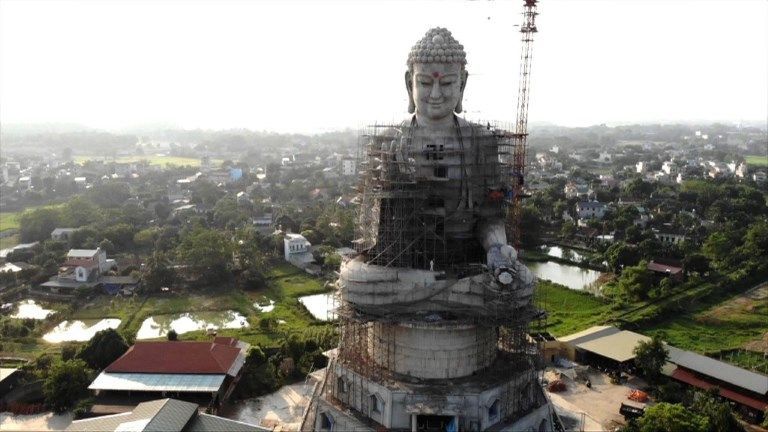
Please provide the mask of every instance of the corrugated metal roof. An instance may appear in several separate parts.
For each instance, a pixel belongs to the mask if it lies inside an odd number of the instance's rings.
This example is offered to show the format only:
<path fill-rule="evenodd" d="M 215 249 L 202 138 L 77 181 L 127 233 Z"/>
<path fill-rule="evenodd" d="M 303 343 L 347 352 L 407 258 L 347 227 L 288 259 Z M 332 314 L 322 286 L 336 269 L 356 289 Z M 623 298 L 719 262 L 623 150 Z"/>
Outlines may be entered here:
<path fill-rule="evenodd" d="M 618 328 L 611 326 L 594 326 L 584 330 L 573 334 L 558 338 L 558 341 L 567 342 L 574 345 L 592 340 L 598 338 L 620 332 Z"/>
<path fill-rule="evenodd" d="M 0 368 L 0 382 L 1 382 L 8 378 L 20 369 L 14 368 Z"/>
<path fill-rule="evenodd" d="M 646 342 L 651 340 L 650 338 L 630 331 L 622 331 L 575 345 L 579 348 L 591 352 L 616 361 L 622 362 L 635 358 L 633 351 L 639 342 L 644 341 Z"/>
<path fill-rule="evenodd" d="M 198 404 L 172 399 L 166 399 L 162 407 L 145 427 L 142 431 L 151 432 L 182 431 L 184 427 L 197 412 Z"/>
<path fill-rule="evenodd" d="M 190 392 L 217 392 L 226 378 L 226 374 L 158 374 L 102 372 L 89 386 L 90 390 L 142 391 L 167 391 Z"/>
<path fill-rule="evenodd" d="M 738 393 L 730 389 L 724 388 L 719 388 L 719 395 L 728 399 L 750 407 L 763 412 L 768 407 L 768 403 L 746 395 Z M 670 377 L 702 389 L 706 390 L 716 386 L 717 385 L 697 377 L 692 373 L 677 367 Z"/>
<path fill-rule="evenodd" d="M 90 258 L 98 253 L 98 249 L 72 249 L 68 252 L 67 257 L 76 258 Z"/>
<path fill-rule="evenodd" d="M 768 376 L 760 374 L 708 357 L 692 352 L 679 349 L 671 346 L 667 346 L 669 353 L 669 361 L 685 368 L 751 391 L 763 395 L 768 395 Z"/>
<path fill-rule="evenodd" d="M 107 431 L 122 432 L 176 432 L 186 430 L 185 426 L 197 414 L 198 404 L 172 399 L 161 399 L 152 401 L 140 403 L 132 412 L 74 421 L 65 431 L 103 432 Z"/>
<path fill-rule="evenodd" d="M 256 432 L 269 431 L 270 429 L 211 415 L 201 413 L 190 422 L 190 424 L 183 430 L 186 432 L 208 432 L 217 431 L 240 432 Z"/>

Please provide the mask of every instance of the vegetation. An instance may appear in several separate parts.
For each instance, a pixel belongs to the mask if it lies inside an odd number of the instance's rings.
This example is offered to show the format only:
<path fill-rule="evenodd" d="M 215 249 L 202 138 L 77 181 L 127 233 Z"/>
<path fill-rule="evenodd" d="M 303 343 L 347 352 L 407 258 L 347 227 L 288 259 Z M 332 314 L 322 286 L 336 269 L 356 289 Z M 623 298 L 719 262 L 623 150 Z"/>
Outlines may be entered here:
<path fill-rule="evenodd" d="M 662 379 L 662 369 L 669 359 L 669 354 L 662 341 L 658 336 L 654 336 L 650 341 L 640 341 L 633 351 L 635 355 L 635 363 L 643 376 L 650 384 L 654 385 L 659 384 Z"/>
<path fill-rule="evenodd" d="M 85 344 L 77 356 L 86 362 L 91 369 L 100 370 L 105 368 L 120 357 L 128 350 L 129 346 L 121 334 L 113 329 L 107 329 L 98 332 Z"/>
<path fill-rule="evenodd" d="M 90 373 L 85 362 L 78 359 L 64 361 L 57 361 L 53 362 L 52 366 L 44 382 L 43 389 L 46 403 L 54 412 L 59 413 L 66 411 L 74 407 L 77 402 L 88 395 L 88 390 L 87 388 L 91 381 Z"/>
<path fill-rule="evenodd" d="M 547 281 L 540 281 L 537 289 L 536 296 L 537 305 L 548 313 L 547 330 L 557 336 L 562 336 L 579 331 L 594 325 L 600 324 L 611 316 L 611 307 L 606 301 L 589 293 L 573 290 L 561 285 Z"/>

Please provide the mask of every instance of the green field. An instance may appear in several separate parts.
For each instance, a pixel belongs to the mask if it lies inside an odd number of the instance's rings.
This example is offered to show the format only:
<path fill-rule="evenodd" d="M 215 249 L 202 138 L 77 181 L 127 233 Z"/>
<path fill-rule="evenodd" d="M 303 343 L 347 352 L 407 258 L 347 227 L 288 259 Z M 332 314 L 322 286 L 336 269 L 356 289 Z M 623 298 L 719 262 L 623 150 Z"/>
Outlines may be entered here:
<path fill-rule="evenodd" d="M 298 269 L 280 261 L 269 269 L 267 287 L 246 291 L 234 288 L 198 289 L 169 294 L 126 298 L 100 295 L 75 311 L 66 303 L 45 303 L 48 307 L 61 312 L 56 319 L 46 323 L 35 336 L 39 338 L 48 330 L 63 320 L 117 318 L 121 320 L 119 329 L 123 334 L 135 335 L 144 320 L 151 316 L 168 315 L 190 312 L 210 312 L 233 310 L 246 317 L 250 327 L 239 329 L 225 329 L 217 331 L 219 335 L 236 337 L 246 342 L 264 347 L 278 347 L 289 334 L 305 332 L 309 330 L 331 327 L 335 324 L 315 320 L 297 299 L 302 296 L 327 292 L 324 281 L 310 276 Z M 0 354 L 16 353 L 31 357 L 43 352 L 55 352 L 61 349 L 59 345 L 46 343 L 40 339 L 27 339 L 23 341 L 3 341 L 0 345 Z M 195 331 L 179 335 L 180 340 L 209 340 L 205 331 Z M 253 306 L 256 302 L 264 303 L 265 299 L 275 300 L 275 308 L 270 312 L 262 313 Z M 281 323 L 266 329 L 259 325 L 262 318 L 270 318 Z"/>
<path fill-rule="evenodd" d="M 738 295 L 723 299 L 713 305 L 708 305 L 704 303 L 697 305 L 693 301 L 688 311 L 680 311 L 672 316 L 644 329 L 642 332 L 649 335 L 658 334 L 666 341 L 673 345 L 683 349 L 688 349 L 702 353 L 712 353 L 743 348 L 746 343 L 761 339 L 768 331 L 768 297 L 749 298 L 744 295 Z"/>
<path fill-rule="evenodd" d="M 103 160 L 104 162 L 127 163 L 133 163 L 143 161 L 147 161 L 150 165 L 161 166 L 167 166 L 171 165 L 176 166 L 191 166 L 196 167 L 200 166 L 201 162 L 199 158 L 169 156 L 153 155 L 148 156 L 126 156 L 114 158 L 110 158 L 93 156 L 78 156 L 74 158 L 75 162 L 81 165 L 87 161 L 94 160 Z M 223 161 L 218 159 L 212 159 L 211 162 L 213 166 L 218 166 Z"/>
<path fill-rule="evenodd" d="M 0 231 L 11 229 L 19 229 L 19 218 L 23 212 L 0 212 Z"/>
<path fill-rule="evenodd" d="M 745 156 L 747 164 L 750 165 L 764 167 L 768 167 L 768 155 L 749 155 Z"/>
<path fill-rule="evenodd" d="M 563 336 L 583 330 L 592 326 L 602 324 L 610 319 L 612 312 L 611 307 L 608 303 L 597 297 L 586 292 L 573 290 L 561 285 L 547 281 L 540 281 L 536 293 L 537 308 L 543 309 L 548 313 L 547 330 L 555 336 Z"/>
<path fill-rule="evenodd" d="M 20 243 L 19 242 L 19 236 L 20 235 L 16 234 L 11 236 L 0 238 L 0 249 L 4 249 L 9 248 L 15 246 Z"/>

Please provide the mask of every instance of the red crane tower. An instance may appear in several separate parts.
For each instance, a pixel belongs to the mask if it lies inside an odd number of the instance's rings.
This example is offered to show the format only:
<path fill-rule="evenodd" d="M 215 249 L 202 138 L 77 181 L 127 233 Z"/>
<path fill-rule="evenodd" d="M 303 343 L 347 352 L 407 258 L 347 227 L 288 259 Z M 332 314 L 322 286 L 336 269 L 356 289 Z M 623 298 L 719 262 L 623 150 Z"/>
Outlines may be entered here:
<path fill-rule="evenodd" d="M 526 162 L 527 134 L 530 76 L 531 68 L 533 35 L 538 31 L 534 20 L 537 14 L 537 0 L 524 0 L 523 22 L 520 29 L 522 45 L 516 120 L 515 131 L 510 136 L 513 140 L 513 154 L 510 164 L 512 193 L 507 226 L 508 235 L 512 243 L 519 249 L 521 237 L 522 200 L 524 196 L 524 178 Z"/>

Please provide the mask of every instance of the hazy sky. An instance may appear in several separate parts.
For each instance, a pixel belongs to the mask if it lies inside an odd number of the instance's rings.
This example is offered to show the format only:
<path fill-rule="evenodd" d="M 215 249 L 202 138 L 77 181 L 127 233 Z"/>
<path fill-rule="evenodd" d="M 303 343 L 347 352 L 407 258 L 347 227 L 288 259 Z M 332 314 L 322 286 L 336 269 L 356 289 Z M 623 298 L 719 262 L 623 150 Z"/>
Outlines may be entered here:
<path fill-rule="evenodd" d="M 432 26 L 447 27 L 467 50 L 470 77 L 464 101 L 468 117 L 514 121 L 520 49 L 518 27 L 523 1 L 429 2 L 320 1 L 298 2 L 174 0 L 68 1 L 0 0 L 0 122 L 73 122 L 101 128 L 117 128 L 149 122 L 163 122 L 189 128 L 247 127 L 253 129 L 312 132 L 404 118 L 407 106 L 403 80 L 406 57 L 412 45 Z M 768 116 L 768 1 L 677 0 L 608 1 L 542 0 L 533 58 L 530 122 L 545 121 L 566 125 L 675 120 L 765 120 Z"/>

